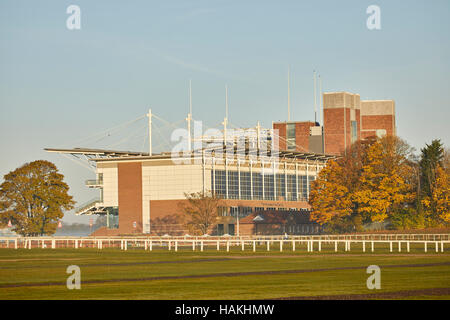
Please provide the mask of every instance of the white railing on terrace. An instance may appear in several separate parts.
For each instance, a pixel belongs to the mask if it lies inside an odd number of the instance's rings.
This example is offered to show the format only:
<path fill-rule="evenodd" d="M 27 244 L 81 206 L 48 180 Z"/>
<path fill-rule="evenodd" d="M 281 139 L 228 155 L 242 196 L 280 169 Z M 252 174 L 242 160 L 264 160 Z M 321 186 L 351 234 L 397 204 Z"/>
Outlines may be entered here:
<path fill-rule="evenodd" d="M 258 250 L 270 251 L 274 244 L 279 246 L 279 252 L 283 251 L 283 246 L 293 251 L 300 250 L 304 247 L 309 252 L 320 251 L 324 248 L 338 252 L 339 247 L 344 246 L 344 251 L 351 251 L 351 246 L 355 251 L 355 246 L 364 252 L 370 248 L 371 253 L 376 250 L 389 248 L 389 252 L 393 252 L 395 247 L 400 252 L 404 251 L 409 252 L 411 248 L 416 251 L 422 248 L 426 252 L 434 247 L 435 251 L 443 253 L 450 243 L 449 234 L 411 235 L 402 235 L 410 238 L 401 238 L 396 235 L 397 239 L 391 238 L 395 235 L 377 235 L 317 236 L 298 236 L 285 238 L 281 236 L 263 237 L 146 237 L 0 237 L 0 248 L 28 249 L 37 248 L 71 248 L 75 249 L 84 248 L 96 248 L 100 250 L 104 248 L 119 248 L 124 251 L 129 248 L 141 248 L 152 251 L 154 247 L 176 251 L 180 248 L 192 248 L 193 251 L 197 250 L 204 251 L 204 248 L 216 248 L 217 252 L 226 247 L 226 251 L 230 252 L 230 247 L 240 247 L 242 251 L 251 246 L 254 252 Z M 421 239 L 412 239 L 411 236 L 421 236 Z M 428 238 L 423 236 L 433 236 Z"/>

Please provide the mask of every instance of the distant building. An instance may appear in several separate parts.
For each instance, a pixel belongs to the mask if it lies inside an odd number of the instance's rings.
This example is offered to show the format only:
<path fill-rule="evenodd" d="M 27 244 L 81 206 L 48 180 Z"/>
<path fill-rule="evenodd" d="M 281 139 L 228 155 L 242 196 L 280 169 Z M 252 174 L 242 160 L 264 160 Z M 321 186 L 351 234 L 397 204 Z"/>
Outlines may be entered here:
<path fill-rule="evenodd" d="M 255 212 L 245 217 L 239 221 L 240 235 L 305 235 L 320 234 L 322 227 L 310 219 L 310 212 L 286 211 L 276 211 L 270 210 L 268 211 Z"/>
<path fill-rule="evenodd" d="M 353 143 L 358 140 L 364 139 L 375 136 L 396 135 L 395 112 L 395 102 L 392 100 L 360 100 L 360 95 L 346 92 L 323 93 L 323 122 L 322 126 L 318 123 L 308 121 L 300 122 L 283 122 L 273 123 L 273 129 L 278 131 L 280 138 L 280 149 L 304 152 L 325 153 L 339 155 Z"/>

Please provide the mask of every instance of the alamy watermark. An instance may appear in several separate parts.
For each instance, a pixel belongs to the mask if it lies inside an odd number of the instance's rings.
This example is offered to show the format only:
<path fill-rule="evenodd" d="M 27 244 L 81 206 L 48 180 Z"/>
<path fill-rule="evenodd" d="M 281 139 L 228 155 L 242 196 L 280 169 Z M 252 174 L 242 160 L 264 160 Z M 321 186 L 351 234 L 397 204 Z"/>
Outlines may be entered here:
<path fill-rule="evenodd" d="M 375 265 L 372 265 L 367 268 L 366 273 L 372 275 L 368 277 L 368 278 L 366 282 L 367 288 L 370 290 L 377 289 L 377 290 L 381 289 L 381 271 L 379 266 Z"/>
<path fill-rule="evenodd" d="M 71 15 L 66 19 L 66 25 L 67 29 L 72 30 L 80 30 L 81 28 L 81 10 L 79 6 L 75 5 L 71 5 L 67 7 L 66 12 L 66 13 Z"/>
<path fill-rule="evenodd" d="M 381 10 L 379 6 L 375 5 L 371 5 L 367 8 L 366 13 L 371 16 L 367 17 L 366 25 L 369 30 L 381 30 Z"/>
<path fill-rule="evenodd" d="M 204 159 L 214 158 L 215 164 L 231 164 L 243 157 L 255 162 L 267 163 L 269 166 L 265 168 L 264 174 L 273 174 L 274 170 L 278 167 L 279 157 L 279 141 L 278 130 L 262 130 L 254 128 L 246 129 L 229 129 L 222 131 L 215 128 L 210 128 L 204 131 L 202 121 L 194 121 L 193 135 L 191 135 L 187 129 L 181 128 L 176 129 L 171 133 L 170 141 L 176 143 L 171 152 L 171 159 L 176 164 L 201 164 Z M 197 156 L 192 157 L 193 154 Z"/>
<path fill-rule="evenodd" d="M 81 271 L 78 265 L 71 265 L 67 267 L 66 272 L 66 273 L 71 275 L 67 278 L 66 285 L 68 290 L 78 289 L 77 290 L 81 289 Z"/>

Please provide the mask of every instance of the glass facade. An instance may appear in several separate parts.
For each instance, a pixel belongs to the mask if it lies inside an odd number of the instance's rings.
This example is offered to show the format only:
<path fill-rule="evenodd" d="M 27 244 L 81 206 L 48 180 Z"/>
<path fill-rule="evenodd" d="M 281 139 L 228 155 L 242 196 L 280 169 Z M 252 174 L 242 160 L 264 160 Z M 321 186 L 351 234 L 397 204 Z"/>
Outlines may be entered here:
<path fill-rule="evenodd" d="M 119 212 L 118 207 L 109 207 L 111 208 L 107 208 L 107 227 L 110 229 L 118 229 L 119 227 Z"/>
<path fill-rule="evenodd" d="M 307 201 L 311 183 L 315 180 L 315 176 L 309 176 L 307 180 L 307 175 L 297 175 L 280 173 L 273 175 L 266 174 L 264 176 L 260 173 L 253 172 L 253 174 L 247 171 L 241 172 L 239 177 L 238 171 L 233 171 L 229 170 L 227 175 L 224 169 L 211 171 L 214 176 L 211 180 L 214 184 L 214 189 L 217 195 L 225 199 L 252 200 L 295 201 Z"/>
<path fill-rule="evenodd" d="M 351 121 L 351 143 L 353 143 L 357 141 L 357 121 Z"/>
<path fill-rule="evenodd" d="M 296 150 L 296 136 L 295 123 L 288 123 L 286 126 L 286 131 L 287 149 L 290 150 Z"/>
<path fill-rule="evenodd" d="M 228 199 L 239 199 L 239 183 L 238 172 L 236 171 L 228 171 Z"/>

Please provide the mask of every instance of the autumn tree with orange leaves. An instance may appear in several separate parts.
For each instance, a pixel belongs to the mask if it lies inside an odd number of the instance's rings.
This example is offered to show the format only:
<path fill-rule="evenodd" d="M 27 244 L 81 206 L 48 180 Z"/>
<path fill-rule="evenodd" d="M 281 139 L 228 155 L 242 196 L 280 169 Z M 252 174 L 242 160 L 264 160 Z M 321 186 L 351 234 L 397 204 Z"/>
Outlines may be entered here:
<path fill-rule="evenodd" d="M 331 231 L 349 232 L 354 231 L 361 231 L 363 224 L 373 222 L 382 222 L 391 216 L 408 207 L 413 205 L 415 197 L 416 176 L 413 169 L 412 150 L 407 143 L 396 137 L 389 136 L 378 140 L 358 141 L 349 148 L 343 157 L 330 162 L 320 173 L 318 179 L 313 183 L 309 201 L 313 210 L 311 217 L 316 222 L 327 225 Z"/>
<path fill-rule="evenodd" d="M 438 219 L 445 223 L 450 223 L 450 176 L 443 167 L 437 166 L 435 174 L 435 180 L 430 189 L 431 193 L 431 196 L 426 196 L 422 199 L 422 203 L 427 211 L 428 212 L 434 209 L 434 213 L 435 213 Z"/>

